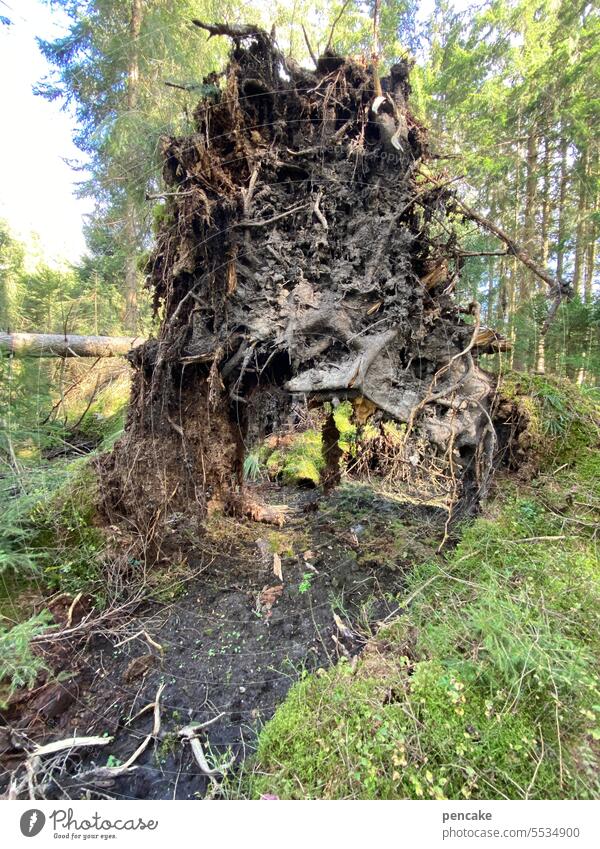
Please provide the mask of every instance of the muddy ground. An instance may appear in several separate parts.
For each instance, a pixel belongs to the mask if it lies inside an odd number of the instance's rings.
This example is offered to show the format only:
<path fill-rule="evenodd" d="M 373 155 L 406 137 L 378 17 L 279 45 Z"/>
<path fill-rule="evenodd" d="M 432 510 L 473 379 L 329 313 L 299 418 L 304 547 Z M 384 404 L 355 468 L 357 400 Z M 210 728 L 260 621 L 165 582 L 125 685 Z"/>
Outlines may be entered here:
<path fill-rule="evenodd" d="M 176 734 L 185 725 L 217 718 L 206 730 L 202 744 L 210 762 L 220 764 L 234 755 L 238 764 L 253 753 L 258 732 L 280 704 L 291 686 L 306 673 L 339 662 L 351 662 L 382 619 L 398 611 L 397 594 L 402 591 L 407 570 L 433 555 L 442 536 L 446 513 L 439 508 L 398 502 L 365 485 L 345 484 L 330 498 L 318 500 L 314 491 L 284 490 L 272 484 L 260 486 L 262 498 L 291 506 L 285 528 L 275 531 L 256 523 L 213 518 L 204 544 L 189 547 L 186 566 L 165 573 L 154 598 L 144 605 L 128 625 L 129 635 L 144 630 L 163 653 L 141 635 L 119 646 L 122 636 L 95 638 L 56 673 L 60 684 L 48 683 L 30 702 L 30 710 L 11 726 L 39 739 L 63 739 L 71 735 L 114 735 L 110 745 L 70 756 L 59 763 L 45 794 L 52 798 L 93 798 L 188 799 L 205 797 L 209 783 L 195 763 L 188 744 L 183 744 Z M 77 777 L 94 766 L 123 764 L 153 727 L 151 711 L 131 720 L 142 707 L 153 701 L 160 683 L 166 684 L 161 701 L 161 730 L 132 771 L 104 785 Z M 4 758 L 4 777 L 18 765 L 18 756 Z M 279 556 L 283 581 L 275 575 Z"/>

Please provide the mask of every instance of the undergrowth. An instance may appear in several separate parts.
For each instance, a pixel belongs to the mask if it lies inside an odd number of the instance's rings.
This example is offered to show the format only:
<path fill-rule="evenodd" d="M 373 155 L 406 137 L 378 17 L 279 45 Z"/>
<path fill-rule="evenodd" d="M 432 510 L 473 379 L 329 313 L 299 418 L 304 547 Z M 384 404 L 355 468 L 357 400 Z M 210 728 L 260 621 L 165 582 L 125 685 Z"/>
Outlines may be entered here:
<path fill-rule="evenodd" d="M 0 684 L 7 682 L 7 687 L 0 687 L 0 707 L 6 704 L 7 699 L 20 687 L 33 687 L 38 674 L 47 668 L 41 655 L 34 652 L 31 645 L 32 638 L 43 632 L 52 621 L 52 615 L 47 611 L 43 611 L 23 622 L 7 626 L 0 617 Z"/>
<path fill-rule="evenodd" d="M 496 496 L 482 516 L 463 528 L 460 544 L 442 562 L 431 560 L 413 569 L 398 602 L 405 613 L 377 633 L 355 667 L 345 662 L 300 681 L 260 734 L 256 758 L 242 779 L 242 795 L 276 794 L 282 798 L 597 798 L 600 794 L 597 772 L 600 741 L 600 697 L 597 660 L 600 647 L 600 584 L 597 533 L 600 507 L 600 459 L 598 455 L 598 409 L 591 394 L 546 378 L 508 375 L 500 391 L 527 411 L 529 440 L 540 461 L 539 475 L 527 486 L 501 479 Z"/>
<path fill-rule="evenodd" d="M 11 427 L 0 434 L 0 456 L 5 441 L 13 460 L 5 465 L 0 480 L 0 636 L 0 682 L 8 682 L 9 694 L 19 687 L 31 685 L 42 668 L 40 658 L 30 651 L 30 638 L 47 627 L 51 617 L 43 609 L 46 597 L 53 592 L 85 593 L 93 597 L 97 607 L 105 603 L 105 588 L 100 571 L 100 558 L 104 545 L 103 536 L 94 523 L 97 482 L 90 460 L 93 454 L 79 457 L 59 456 L 50 461 L 44 458 L 47 451 L 72 450 L 73 437 L 88 439 L 99 450 L 108 450 L 122 430 L 128 394 L 128 376 L 121 373 L 95 389 L 83 384 L 70 394 L 61 419 L 46 420 L 15 403 Z M 39 419 L 35 426 L 20 424 L 33 418 Z"/>

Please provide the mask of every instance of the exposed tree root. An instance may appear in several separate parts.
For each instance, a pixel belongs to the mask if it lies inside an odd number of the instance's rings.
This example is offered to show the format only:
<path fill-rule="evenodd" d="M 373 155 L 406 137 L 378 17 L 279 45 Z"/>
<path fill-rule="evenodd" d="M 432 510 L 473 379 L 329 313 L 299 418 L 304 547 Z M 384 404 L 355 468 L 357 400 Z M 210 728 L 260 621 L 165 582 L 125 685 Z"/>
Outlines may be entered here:
<path fill-rule="evenodd" d="M 452 185 L 457 178 L 420 173 L 419 165 L 428 159 L 426 133 L 408 108 L 410 63 L 401 60 L 381 82 L 372 68 L 326 51 L 312 71 L 298 67 L 282 53 L 270 35 L 254 25 L 193 23 L 211 37 L 225 35 L 233 40 L 230 64 L 221 76 L 218 96 L 200 103 L 195 112 L 197 132 L 188 138 L 163 139 L 165 215 L 148 271 L 156 308 L 164 314 L 158 337 L 133 351 L 129 358 L 136 370 L 126 434 L 103 464 L 103 507 L 110 521 L 128 521 L 147 540 L 158 540 L 173 511 L 194 511 L 200 518 L 216 507 L 280 525 L 282 512 L 247 499 L 241 469 L 247 445 L 280 428 L 295 395 L 333 401 L 363 397 L 372 406 L 374 424 L 407 423 L 401 474 L 416 486 L 443 479 L 449 498 L 462 498 L 465 481 L 481 478 L 475 459 L 482 439 L 486 440 L 493 380 L 478 367 L 477 355 L 503 343 L 490 332 L 468 323 L 452 295 L 463 259 L 451 225 L 456 206 Z M 325 427 L 326 489 L 339 480 L 339 460 L 331 419 Z"/>

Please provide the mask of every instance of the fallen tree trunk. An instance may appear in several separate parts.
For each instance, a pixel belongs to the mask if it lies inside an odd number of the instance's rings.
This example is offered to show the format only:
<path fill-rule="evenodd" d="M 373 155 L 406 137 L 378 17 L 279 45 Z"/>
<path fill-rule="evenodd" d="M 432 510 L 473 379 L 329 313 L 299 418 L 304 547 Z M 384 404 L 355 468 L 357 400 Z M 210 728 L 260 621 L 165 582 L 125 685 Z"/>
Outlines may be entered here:
<path fill-rule="evenodd" d="M 140 337 L 123 337 L 68 335 L 36 333 L 10 333 L 0 332 L 0 352 L 5 352 L 16 357 L 82 357 L 99 358 L 121 356 L 126 356 L 135 348 L 143 344 L 145 340 Z"/>

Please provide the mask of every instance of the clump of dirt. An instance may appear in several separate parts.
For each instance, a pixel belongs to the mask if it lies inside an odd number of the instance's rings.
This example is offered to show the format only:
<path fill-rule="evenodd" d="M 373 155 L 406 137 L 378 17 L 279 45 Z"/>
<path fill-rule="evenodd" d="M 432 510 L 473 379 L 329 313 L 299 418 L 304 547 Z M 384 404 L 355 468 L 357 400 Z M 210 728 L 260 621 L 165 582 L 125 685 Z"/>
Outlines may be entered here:
<path fill-rule="evenodd" d="M 76 752 L 49 778 L 44 791 L 47 797 L 79 798 L 83 795 L 163 799 L 204 797 L 210 783 L 177 733 L 185 726 L 218 718 L 206 729 L 202 746 L 212 764 L 221 764 L 233 755 L 238 764 L 251 752 L 259 729 L 283 700 L 290 686 L 306 673 L 339 662 L 351 663 L 383 621 L 396 614 L 406 572 L 432 555 L 443 533 L 445 511 L 390 499 L 365 486 L 348 483 L 318 506 L 312 492 L 263 485 L 260 496 L 267 502 L 285 498 L 290 507 L 286 528 L 270 531 L 249 521 L 238 522 L 238 534 L 232 534 L 231 519 L 224 519 L 223 530 L 214 516 L 205 535 L 192 548 L 185 528 L 173 531 L 173 549 L 188 545 L 188 580 L 171 603 L 151 602 L 138 612 L 124 636 L 98 637 L 65 660 L 59 679 L 46 693 L 59 706 L 52 716 L 38 715 L 34 732 L 28 712 L 9 716 L 13 743 L 26 733 L 37 739 L 87 735 L 114 735 L 113 742 L 99 750 Z M 161 701 L 161 732 L 136 763 L 138 768 L 108 783 L 78 776 L 98 766 L 123 764 L 152 728 L 152 714 L 135 715 L 154 698 L 160 684 L 166 684 Z M 15 770 L 24 751 L 14 747 L 4 755 L 4 766 Z M 429 543 L 423 543 L 423 526 L 427 526 Z"/>
<path fill-rule="evenodd" d="M 380 84 L 369 64 L 325 53 L 313 71 L 297 67 L 259 27 L 197 24 L 212 35 L 228 35 L 234 44 L 227 70 L 204 81 L 208 95 L 195 110 L 196 132 L 188 137 L 163 139 L 165 209 L 149 269 L 149 283 L 162 318 L 158 337 L 135 349 L 130 358 L 136 370 L 126 434 L 103 464 L 103 508 L 110 520 L 132 524 L 148 543 L 160 537 L 173 511 L 202 514 L 222 508 L 267 519 L 273 516 L 249 502 L 243 490 L 242 464 L 247 445 L 281 427 L 294 397 L 367 401 L 382 419 L 406 423 L 404 469 L 418 486 L 432 458 L 445 474 L 447 499 L 457 500 L 457 480 L 466 475 L 473 479 L 475 496 L 486 488 L 495 440 L 487 412 L 492 380 L 475 363 L 481 349 L 478 306 L 458 307 L 453 294 L 463 260 L 452 225 L 452 178 L 427 166 L 427 134 L 408 107 L 410 62 L 400 60 Z M 327 424 L 325 482 L 333 487 L 340 479 L 334 423 Z"/>

